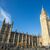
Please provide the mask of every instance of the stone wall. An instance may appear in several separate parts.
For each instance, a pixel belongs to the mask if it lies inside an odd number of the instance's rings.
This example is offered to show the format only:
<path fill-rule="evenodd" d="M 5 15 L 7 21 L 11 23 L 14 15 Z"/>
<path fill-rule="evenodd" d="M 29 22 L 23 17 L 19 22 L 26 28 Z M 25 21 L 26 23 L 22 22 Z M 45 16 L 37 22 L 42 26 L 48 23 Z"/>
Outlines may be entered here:
<path fill-rule="evenodd" d="M 50 48 L 5 48 L 1 49 L 0 47 L 0 50 L 50 50 Z"/>
<path fill-rule="evenodd" d="M 17 49 L 13 48 L 15 49 L 9 49 L 12 50 L 50 50 L 50 48 L 15 48 Z"/>
<path fill-rule="evenodd" d="M 0 43 L 0 50 L 50 50 L 50 48 L 39 48 L 41 47 L 35 48 L 20 48 L 15 46 L 11 44 L 12 45 L 4 43 Z"/>

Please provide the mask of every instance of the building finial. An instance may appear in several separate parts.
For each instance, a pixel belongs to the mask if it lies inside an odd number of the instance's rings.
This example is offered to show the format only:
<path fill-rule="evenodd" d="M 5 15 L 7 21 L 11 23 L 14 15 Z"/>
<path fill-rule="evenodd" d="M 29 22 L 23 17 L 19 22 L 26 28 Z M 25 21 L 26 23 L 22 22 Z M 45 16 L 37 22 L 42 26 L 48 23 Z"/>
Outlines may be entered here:
<path fill-rule="evenodd" d="M 46 12 L 42 4 L 42 8 L 41 13 L 46 14 Z"/>
<path fill-rule="evenodd" d="M 42 6 L 41 15 L 43 16 L 47 16 L 45 9 L 44 8 L 42 4 Z"/>
<path fill-rule="evenodd" d="M 43 4 L 42 6 L 42 11 L 44 11 Z"/>
<path fill-rule="evenodd" d="M 4 18 L 3 23 L 5 23 L 6 18 Z"/>

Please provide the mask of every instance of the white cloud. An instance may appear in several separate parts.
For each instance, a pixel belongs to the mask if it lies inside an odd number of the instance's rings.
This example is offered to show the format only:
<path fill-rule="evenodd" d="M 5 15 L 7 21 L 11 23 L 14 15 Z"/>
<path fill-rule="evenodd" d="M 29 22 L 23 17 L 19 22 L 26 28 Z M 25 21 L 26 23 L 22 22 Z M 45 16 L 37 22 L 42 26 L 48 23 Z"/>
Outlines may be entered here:
<path fill-rule="evenodd" d="M 0 7 L 0 21 L 1 21 L 5 20 L 3 19 L 6 18 L 6 23 L 11 23 L 11 15 L 5 11 L 5 10 Z"/>

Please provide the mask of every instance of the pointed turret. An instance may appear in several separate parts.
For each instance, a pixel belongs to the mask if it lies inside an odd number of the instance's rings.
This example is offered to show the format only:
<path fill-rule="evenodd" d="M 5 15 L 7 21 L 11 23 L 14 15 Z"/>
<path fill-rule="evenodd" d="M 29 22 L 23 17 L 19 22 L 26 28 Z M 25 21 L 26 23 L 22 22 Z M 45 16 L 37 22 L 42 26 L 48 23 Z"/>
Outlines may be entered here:
<path fill-rule="evenodd" d="M 45 11 L 43 7 L 42 5 L 42 11 Z"/>
<path fill-rule="evenodd" d="M 6 17 L 3 21 L 2 25 L 2 29 L 1 30 L 4 28 L 5 31 L 5 23 Z"/>
<path fill-rule="evenodd" d="M 5 23 L 6 18 L 5 17 L 3 23 Z"/>
<path fill-rule="evenodd" d="M 42 17 L 46 17 L 47 15 L 45 10 L 42 5 L 41 15 Z"/>

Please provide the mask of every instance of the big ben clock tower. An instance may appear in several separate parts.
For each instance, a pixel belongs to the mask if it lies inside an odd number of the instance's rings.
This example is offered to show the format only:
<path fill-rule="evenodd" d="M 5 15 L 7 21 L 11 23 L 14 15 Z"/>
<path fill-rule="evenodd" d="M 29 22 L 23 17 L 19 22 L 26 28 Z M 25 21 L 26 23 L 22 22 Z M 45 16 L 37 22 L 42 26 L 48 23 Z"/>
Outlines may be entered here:
<path fill-rule="evenodd" d="M 42 38 L 42 45 L 44 46 L 48 46 L 49 36 L 48 27 L 47 16 L 47 15 L 43 7 L 42 8 L 41 12 L 40 17 L 41 28 L 42 32 L 41 30 L 42 36 L 41 35 Z"/>

